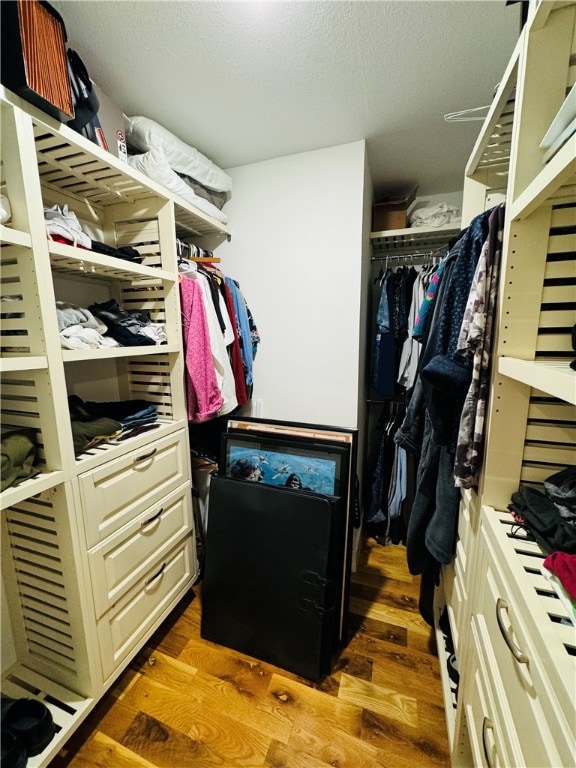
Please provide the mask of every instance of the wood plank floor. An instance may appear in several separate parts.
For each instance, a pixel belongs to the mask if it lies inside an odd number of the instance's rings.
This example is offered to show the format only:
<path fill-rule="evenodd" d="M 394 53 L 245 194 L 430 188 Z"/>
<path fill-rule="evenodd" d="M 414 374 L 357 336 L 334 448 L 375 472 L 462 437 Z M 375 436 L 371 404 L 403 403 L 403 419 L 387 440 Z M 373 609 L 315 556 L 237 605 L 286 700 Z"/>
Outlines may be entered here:
<path fill-rule="evenodd" d="M 350 641 L 335 664 L 332 674 L 316 685 L 280 669 L 200 638 L 201 586 L 196 586 L 159 630 L 49 767 L 54 768 L 213 768 L 326 768 L 331 765 L 340 768 L 420 768 L 450 765 L 439 668 L 432 631 L 417 612 L 419 581 L 407 572 L 403 546 L 381 547 L 370 538 L 363 546 L 358 570 L 352 579 Z"/>

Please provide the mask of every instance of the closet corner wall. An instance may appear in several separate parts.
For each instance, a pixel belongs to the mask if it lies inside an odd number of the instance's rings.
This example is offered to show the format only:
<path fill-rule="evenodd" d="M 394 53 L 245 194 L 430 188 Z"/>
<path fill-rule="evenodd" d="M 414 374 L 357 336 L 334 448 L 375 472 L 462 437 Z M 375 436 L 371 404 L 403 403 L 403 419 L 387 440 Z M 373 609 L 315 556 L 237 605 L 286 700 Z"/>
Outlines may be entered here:
<path fill-rule="evenodd" d="M 576 764 L 576 631 L 563 604 L 539 569 L 546 553 L 521 532 L 506 508 L 519 485 L 542 489 L 545 478 L 573 463 L 576 428 L 576 375 L 568 365 L 574 357 L 570 332 L 576 320 L 576 161 L 573 135 L 546 161 L 545 150 L 539 146 L 576 80 L 576 5 L 572 2 L 532 2 L 529 17 L 503 77 L 467 167 L 464 191 L 464 225 L 475 215 L 501 201 L 505 189 L 506 211 L 497 324 L 486 427 L 484 467 L 479 489 L 462 492 L 455 560 L 443 568 L 437 608 L 446 605 L 456 652 L 460 680 L 457 701 L 446 707 L 453 766 L 531 765 L 567 768 Z"/>
<path fill-rule="evenodd" d="M 14 647 L 3 651 L 3 657 L 16 661 L 2 672 L 2 692 L 13 697 L 39 696 L 51 710 L 59 731 L 44 752 L 27 760 L 30 768 L 47 765 L 118 675 L 189 588 L 197 576 L 175 237 L 189 236 L 209 238 L 212 245 L 230 236 L 228 229 L 9 92 L 1 88 L 2 132 L 2 182 L 11 204 L 12 220 L 1 228 L 2 353 L 0 361 L 3 429 L 31 428 L 36 435 L 38 475 L 2 492 L 2 574 Z M 64 350 L 60 346 L 55 301 L 101 301 L 112 297 L 127 308 L 147 311 L 154 322 L 165 323 L 168 339 L 165 345 Z M 67 397 L 72 393 L 93 401 L 144 399 L 156 406 L 160 425 L 125 442 L 102 443 L 75 456 Z M 65 203 L 109 245 L 136 247 L 144 258 L 139 264 L 47 240 L 43 206 Z"/>

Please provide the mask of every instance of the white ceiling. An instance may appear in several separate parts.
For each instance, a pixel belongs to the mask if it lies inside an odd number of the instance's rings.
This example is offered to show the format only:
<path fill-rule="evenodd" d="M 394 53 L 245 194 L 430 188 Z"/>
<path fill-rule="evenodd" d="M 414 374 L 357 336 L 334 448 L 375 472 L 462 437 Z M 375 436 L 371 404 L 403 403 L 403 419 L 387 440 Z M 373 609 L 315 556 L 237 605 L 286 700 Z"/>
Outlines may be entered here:
<path fill-rule="evenodd" d="M 487 105 L 509 58 L 519 33 L 519 5 L 506 6 L 504 0 L 418 0 L 247 2 L 148 0 L 78 0 L 53 2 L 65 19 L 70 44 L 83 58 L 94 81 L 130 115 L 142 114 L 159 122 L 212 159 L 219 167 L 228 168 L 366 138 L 376 198 L 420 185 L 420 194 L 433 194 L 461 189 L 464 165 L 479 129 L 479 122 L 445 123 L 444 113 Z"/>

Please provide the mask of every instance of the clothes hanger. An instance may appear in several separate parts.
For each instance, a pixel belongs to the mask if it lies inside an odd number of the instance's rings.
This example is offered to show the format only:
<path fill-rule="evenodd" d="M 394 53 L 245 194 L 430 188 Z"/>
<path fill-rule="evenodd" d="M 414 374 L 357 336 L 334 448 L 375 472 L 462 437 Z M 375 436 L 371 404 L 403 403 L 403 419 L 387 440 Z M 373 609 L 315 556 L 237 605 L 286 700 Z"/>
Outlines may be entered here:
<path fill-rule="evenodd" d="M 487 111 L 490 109 L 490 105 L 480 107 L 467 109 L 445 114 L 443 119 L 447 122 L 483 121 L 485 120 Z M 476 114 L 481 112 L 485 114 Z"/>

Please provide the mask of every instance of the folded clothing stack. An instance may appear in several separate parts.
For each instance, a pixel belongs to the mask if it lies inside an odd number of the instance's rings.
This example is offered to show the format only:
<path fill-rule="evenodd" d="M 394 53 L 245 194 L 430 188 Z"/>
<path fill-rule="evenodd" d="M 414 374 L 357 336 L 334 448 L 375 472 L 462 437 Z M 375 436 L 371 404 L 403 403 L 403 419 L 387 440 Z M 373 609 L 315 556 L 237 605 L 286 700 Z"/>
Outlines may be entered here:
<path fill-rule="evenodd" d="M 1 459 L 1 480 L 0 489 L 3 491 L 8 487 L 19 483 L 38 474 L 39 470 L 34 466 L 37 452 L 36 443 L 36 430 L 29 428 L 5 430 L 0 437 Z"/>
<path fill-rule="evenodd" d="M 142 262 L 142 257 L 136 249 L 128 246 L 115 248 L 92 238 L 83 230 L 76 214 L 68 209 L 68 205 L 61 206 L 55 205 L 51 207 L 44 207 L 44 216 L 47 234 L 52 241 L 75 246 L 87 250 L 92 250 L 99 253 L 129 261 Z"/>
<path fill-rule="evenodd" d="M 77 455 L 103 442 L 109 442 L 133 437 L 154 426 L 158 419 L 158 415 L 156 407 L 148 401 L 138 399 L 122 401 L 103 402 L 83 401 L 78 395 L 70 395 L 68 399 L 75 453 Z"/>
<path fill-rule="evenodd" d="M 167 336 L 165 328 L 162 324 L 152 323 L 148 312 L 135 310 L 129 311 L 120 306 L 113 298 L 108 301 L 90 305 L 89 310 L 97 317 L 107 325 L 107 334 L 124 346 L 135 346 L 161 344 L 167 343 Z"/>
<path fill-rule="evenodd" d="M 111 336 L 107 335 L 108 327 L 87 309 L 67 302 L 56 301 L 56 309 L 61 347 L 68 349 L 93 349 L 101 347 L 116 347 L 120 344 Z"/>
<path fill-rule="evenodd" d="M 68 349 L 95 349 L 101 347 L 136 346 L 144 346 L 167 343 L 167 334 L 164 324 L 152 323 L 148 313 L 141 311 L 126 311 L 114 299 L 105 302 L 91 305 L 88 309 L 67 302 L 57 301 L 56 308 L 61 347 Z"/>
<path fill-rule="evenodd" d="M 513 494 L 508 509 L 513 513 L 517 520 L 523 524 L 547 553 L 558 551 L 576 554 L 576 467 L 568 467 L 563 470 L 548 477 L 544 482 L 545 494 L 531 487 L 522 487 L 518 492 Z"/>

